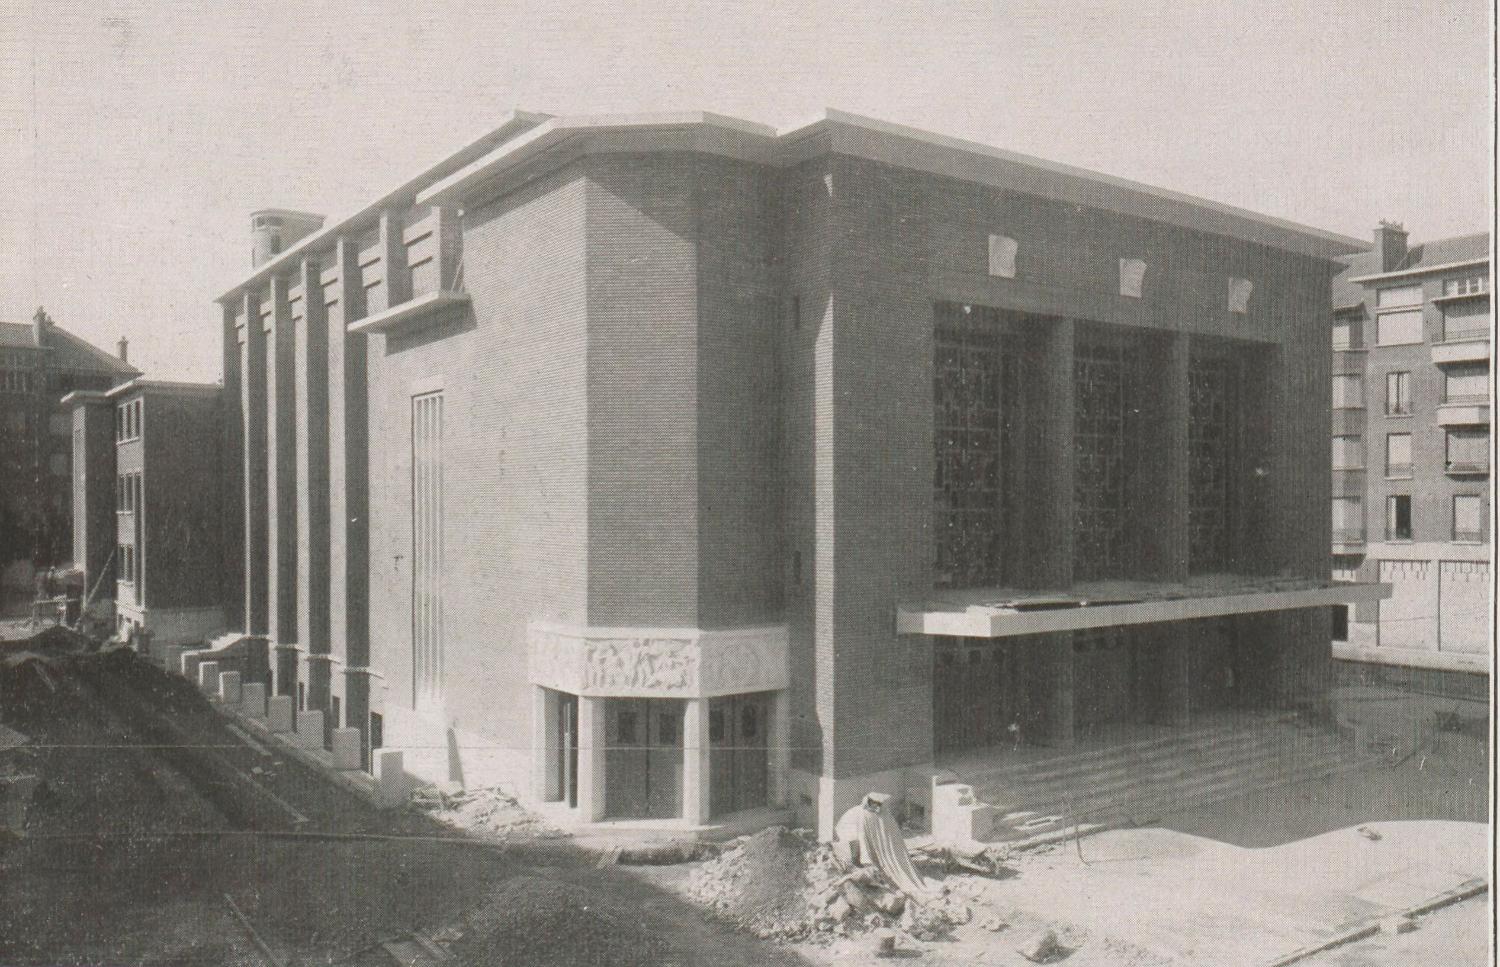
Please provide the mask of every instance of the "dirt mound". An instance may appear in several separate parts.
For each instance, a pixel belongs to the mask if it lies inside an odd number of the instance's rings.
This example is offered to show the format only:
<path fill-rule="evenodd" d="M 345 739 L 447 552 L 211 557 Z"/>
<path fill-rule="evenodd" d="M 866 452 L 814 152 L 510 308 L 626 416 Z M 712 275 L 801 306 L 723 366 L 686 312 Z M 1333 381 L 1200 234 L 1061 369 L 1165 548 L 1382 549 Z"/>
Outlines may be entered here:
<path fill-rule="evenodd" d="M 471 967 L 490 967 L 499 963 L 511 967 L 634 967 L 641 964 L 674 964 L 667 943 L 644 930 L 639 913 L 618 907 L 584 887 L 531 876 L 510 878 L 488 897 L 482 908 L 469 915 L 464 933 L 451 947 L 459 963 Z"/>
<path fill-rule="evenodd" d="M 552 837 L 562 835 L 535 814 L 525 809 L 515 797 L 498 788 L 488 787 L 458 791 L 450 794 L 437 787 L 429 786 L 416 790 L 412 796 L 412 804 L 440 822 L 460 830 L 503 836 L 512 834 L 542 837 Z"/>
<path fill-rule="evenodd" d="M 739 840 L 737 845 L 702 866 L 695 874 L 689 889 L 694 900 L 712 908 L 719 916 L 762 938 L 794 939 L 807 933 L 811 925 L 808 872 L 817 844 L 805 831 L 791 831 L 777 825 Z"/>

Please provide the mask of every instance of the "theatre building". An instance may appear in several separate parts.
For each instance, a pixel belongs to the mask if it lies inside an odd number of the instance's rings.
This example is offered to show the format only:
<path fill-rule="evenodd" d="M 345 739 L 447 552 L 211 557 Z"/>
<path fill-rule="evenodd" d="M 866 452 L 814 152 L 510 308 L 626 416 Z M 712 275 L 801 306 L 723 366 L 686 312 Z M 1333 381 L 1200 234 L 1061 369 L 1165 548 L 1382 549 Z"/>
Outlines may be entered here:
<path fill-rule="evenodd" d="M 1331 605 L 1374 598 L 1379 587 L 1329 581 L 1329 291 L 1336 260 L 1367 245 L 1241 210 L 965 142 L 837 113 L 787 132 L 709 114 L 570 118 L 514 113 L 493 133 L 340 222 L 275 211 L 276 244 L 255 243 L 259 263 L 222 297 L 230 487 L 237 504 L 231 625 L 267 654 L 276 690 L 364 732 L 367 748 L 402 748 L 406 770 L 431 780 L 504 785 L 563 819 L 729 823 L 789 810 L 827 836 L 838 813 L 871 789 L 915 796 L 947 755 L 993 747 L 1059 747 L 1122 723 L 1181 725 L 1225 707 L 1317 708 L 1327 689 Z"/>

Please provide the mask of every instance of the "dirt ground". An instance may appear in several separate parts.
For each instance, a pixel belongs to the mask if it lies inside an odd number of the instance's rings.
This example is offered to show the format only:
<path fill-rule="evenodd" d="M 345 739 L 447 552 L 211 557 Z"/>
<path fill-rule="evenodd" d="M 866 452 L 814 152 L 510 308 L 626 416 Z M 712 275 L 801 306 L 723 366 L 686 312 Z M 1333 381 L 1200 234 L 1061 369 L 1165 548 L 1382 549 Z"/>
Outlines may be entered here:
<path fill-rule="evenodd" d="M 617 867 L 597 869 L 594 857 L 563 840 L 511 836 L 505 844 L 457 838 L 453 830 L 411 810 L 381 811 L 295 762 L 241 741 L 188 685 L 125 656 L 66 659 L 55 677 L 61 688 L 26 707 L 9 702 L 0 713 L 0 721 L 30 738 L 25 746 L 0 753 L 0 772 L 39 774 L 46 784 L 31 805 L 24 839 L 0 838 L 0 964 L 261 964 L 267 961 L 231 908 L 231 901 L 284 963 L 387 963 L 371 945 L 416 931 L 449 939 L 459 964 L 496 964 L 489 939 L 517 929 L 517 896 L 527 897 L 530 946 L 503 961 L 508 965 L 678 964 L 744 965 L 801 963 L 795 952 L 767 948 Z M 158 709 L 212 761 L 170 757 L 127 706 L 133 696 Z M 552 893 L 526 887 L 539 881 L 552 885 Z M 270 797 L 242 786 L 252 781 Z M 254 808 L 237 808 L 248 796 Z"/>

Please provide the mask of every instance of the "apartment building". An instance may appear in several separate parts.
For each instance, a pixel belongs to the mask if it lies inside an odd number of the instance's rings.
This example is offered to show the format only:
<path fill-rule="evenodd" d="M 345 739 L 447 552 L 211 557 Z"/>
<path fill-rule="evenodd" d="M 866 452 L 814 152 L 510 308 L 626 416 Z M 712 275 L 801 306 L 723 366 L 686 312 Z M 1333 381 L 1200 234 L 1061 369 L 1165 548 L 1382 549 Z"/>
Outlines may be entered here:
<path fill-rule="evenodd" d="M 233 588 L 225 604 L 240 650 L 260 650 L 272 690 L 362 733 L 366 749 L 402 749 L 406 769 L 429 780 L 503 784 L 564 821 L 674 821 L 694 826 L 786 809 L 829 836 L 836 816 L 872 788 L 902 796 L 923 786 L 944 754 L 1013 741 L 1058 748 L 1121 721 L 1184 723 L 1219 707 L 1315 707 L 1327 693 L 1331 605 L 1375 599 L 1379 587 L 1329 581 L 1325 413 L 1331 384 L 1326 328 L 1330 279 L 1364 243 L 1173 192 L 833 111 L 791 132 L 710 114 L 568 118 L 524 113 L 350 216 L 331 222 L 281 212 L 277 245 L 256 241 L 257 264 L 221 297 Z"/>
<path fill-rule="evenodd" d="M 1332 501 L 1334 574 L 1340 579 L 1378 581 L 1391 585 L 1391 598 L 1335 611 L 1334 650 L 1339 658 L 1432 669 L 1487 672 L 1491 656 L 1492 523 L 1490 519 L 1491 367 L 1490 236 L 1479 234 L 1411 245 L 1402 226 L 1384 223 L 1376 230 L 1373 251 L 1346 259 L 1347 268 L 1334 280 Z"/>
<path fill-rule="evenodd" d="M 66 564 L 71 547 L 72 485 L 74 443 L 69 415 L 60 405 L 61 397 L 74 390 L 103 390 L 138 374 L 125 360 L 126 346 L 122 339 L 118 359 L 60 328 L 40 307 L 29 324 L 0 322 L 0 571 L 12 565 L 29 574 L 31 568 Z M 16 587 L 8 587 L 11 596 L 31 593 L 30 582 L 22 579 Z"/>

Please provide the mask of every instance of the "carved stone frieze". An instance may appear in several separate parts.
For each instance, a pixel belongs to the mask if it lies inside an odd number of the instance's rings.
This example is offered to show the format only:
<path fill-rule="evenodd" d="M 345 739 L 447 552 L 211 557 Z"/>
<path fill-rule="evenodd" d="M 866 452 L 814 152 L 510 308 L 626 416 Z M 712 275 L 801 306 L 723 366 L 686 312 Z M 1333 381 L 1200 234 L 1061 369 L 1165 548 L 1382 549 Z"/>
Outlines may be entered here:
<path fill-rule="evenodd" d="M 786 688 L 788 681 L 787 633 L 783 626 L 723 630 L 590 628 L 535 623 L 529 629 L 529 680 L 536 685 L 590 697 L 657 697 L 696 698 Z"/>

